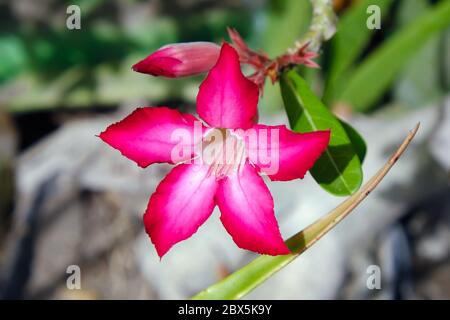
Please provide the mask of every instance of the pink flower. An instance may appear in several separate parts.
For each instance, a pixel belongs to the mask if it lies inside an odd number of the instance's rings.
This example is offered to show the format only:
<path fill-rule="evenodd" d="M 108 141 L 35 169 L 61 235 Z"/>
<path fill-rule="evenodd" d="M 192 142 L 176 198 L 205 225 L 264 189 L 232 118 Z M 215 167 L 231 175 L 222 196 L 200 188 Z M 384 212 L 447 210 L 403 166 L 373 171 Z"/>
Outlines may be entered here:
<path fill-rule="evenodd" d="M 205 72 L 211 69 L 217 61 L 221 47 L 213 43 L 207 42 L 191 42 L 189 43 L 182 43 L 166 45 L 134 65 L 132 69 L 137 72 L 149 74 L 154 76 L 177 77 L 189 76 Z"/>
<path fill-rule="evenodd" d="M 201 85 L 197 98 L 197 112 L 206 125 L 197 120 L 194 116 L 164 107 L 147 107 L 138 109 L 121 121 L 110 126 L 100 134 L 100 138 L 142 167 L 161 162 L 176 164 L 175 168 L 163 179 L 150 199 L 144 218 L 145 228 L 161 258 L 175 244 L 190 237 L 206 221 L 217 204 L 221 212 L 221 222 L 239 247 L 260 253 L 273 255 L 288 254 L 289 250 L 282 239 L 274 213 L 274 205 L 272 197 L 260 174 L 266 174 L 272 180 L 284 181 L 303 177 L 326 148 L 330 137 L 330 131 L 320 131 L 301 134 L 292 132 L 284 126 L 268 126 L 255 124 L 259 88 L 242 74 L 237 53 L 229 44 L 224 43 L 217 62 Z M 277 162 L 275 166 L 267 165 L 270 153 L 269 159 Z"/>

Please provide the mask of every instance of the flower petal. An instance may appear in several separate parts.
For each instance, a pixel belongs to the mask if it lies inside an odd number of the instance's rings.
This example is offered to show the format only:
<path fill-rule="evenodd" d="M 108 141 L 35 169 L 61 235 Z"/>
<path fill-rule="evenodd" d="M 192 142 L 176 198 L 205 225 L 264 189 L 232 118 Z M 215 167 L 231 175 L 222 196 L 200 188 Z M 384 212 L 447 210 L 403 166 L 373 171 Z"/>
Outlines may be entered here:
<path fill-rule="evenodd" d="M 144 215 L 144 222 L 146 230 L 156 248 L 158 255 L 161 257 L 175 244 L 190 237 L 207 219 L 211 214 L 215 205 L 214 198 L 217 187 L 217 183 L 213 175 L 208 175 L 208 167 L 199 165 L 183 164 L 177 166 L 163 179 L 150 199 L 147 209 Z"/>
<path fill-rule="evenodd" d="M 306 133 L 296 133 L 288 129 L 284 125 L 278 126 L 255 125 L 253 128 L 249 129 L 245 132 L 246 148 L 250 162 L 258 167 L 258 169 L 268 175 L 271 180 L 286 181 L 299 178 L 303 178 L 306 173 L 314 164 L 327 147 L 330 139 L 330 131 L 318 131 Z"/>
<path fill-rule="evenodd" d="M 221 211 L 221 220 L 224 226 L 235 242 L 241 248 L 246 249 L 263 254 L 276 255 L 287 254 L 290 252 L 282 239 L 274 213 L 274 205 L 272 197 L 269 190 L 262 179 L 251 165 L 247 163 L 243 167 L 241 171 L 220 181 L 216 196 L 216 201 Z"/>
<path fill-rule="evenodd" d="M 257 115 L 258 91 L 258 87 L 243 75 L 240 68 L 239 58 L 235 49 L 228 44 L 223 43 L 219 58 L 216 65 L 210 71 L 206 79 L 201 84 L 197 98 L 197 111 L 200 116 L 205 122 L 214 127 L 221 128 L 248 128 L 252 126 Z"/>
<path fill-rule="evenodd" d="M 194 139 L 201 139 L 202 129 L 201 122 L 191 115 L 181 113 L 177 110 L 170 109 L 166 107 L 146 107 L 137 109 L 121 121 L 111 125 L 103 132 L 100 134 L 100 138 L 107 143 L 120 151 L 123 155 L 136 162 L 140 167 L 146 167 L 151 164 L 164 162 L 175 163 L 190 159 L 194 150 Z M 197 126 L 200 130 L 199 134 L 194 135 L 194 130 Z"/>

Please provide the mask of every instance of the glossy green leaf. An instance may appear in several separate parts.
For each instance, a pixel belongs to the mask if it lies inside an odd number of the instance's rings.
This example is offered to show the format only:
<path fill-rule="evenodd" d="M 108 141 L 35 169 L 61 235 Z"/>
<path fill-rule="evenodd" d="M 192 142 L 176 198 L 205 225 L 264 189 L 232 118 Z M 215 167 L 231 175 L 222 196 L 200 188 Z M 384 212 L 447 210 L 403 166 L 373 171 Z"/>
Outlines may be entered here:
<path fill-rule="evenodd" d="M 292 237 L 286 242 L 292 253 L 284 256 L 261 256 L 216 284 L 202 291 L 192 298 L 200 300 L 239 299 L 243 297 L 291 262 L 315 243 L 341 221 L 369 195 L 381 181 L 404 152 L 415 135 L 418 129 L 418 124 L 413 131 L 411 131 L 402 144 L 383 167 L 356 193 L 348 198 L 332 211 Z"/>
<path fill-rule="evenodd" d="M 358 190 L 362 182 L 363 177 L 361 163 L 357 154 L 347 133 L 341 123 L 316 96 L 305 81 L 294 69 L 282 75 L 280 82 L 282 95 L 289 121 L 292 129 L 297 132 L 308 132 L 320 130 L 331 130 L 331 136 L 328 148 L 316 162 L 310 172 L 313 177 L 324 189 L 333 194 L 340 196 L 348 195 L 353 193 Z"/>
<path fill-rule="evenodd" d="M 323 101 L 327 103 L 331 101 L 335 92 L 340 89 L 345 82 L 345 76 L 349 71 L 356 60 L 367 46 L 371 38 L 375 33 L 376 30 L 371 30 L 365 26 L 368 17 L 367 10 L 368 6 L 375 4 L 380 8 L 382 23 L 387 15 L 394 0 L 363 0 L 357 2 L 348 9 L 340 18 L 337 25 L 337 31 L 331 42 L 330 66 L 326 82 L 326 89 L 324 93 Z"/>
<path fill-rule="evenodd" d="M 367 149 L 366 142 L 356 129 L 354 129 L 351 125 L 346 122 L 342 120 L 339 120 L 350 140 L 361 163 L 362 164 L 365 158 L 366 153 Z"/>
<path fill-rule="evenodd" d="M 270 0 L 264 13 L 263 20 L 266 24 L 262 27 L 256 27 L 254 33 L 256 39 L 260 38 L 253 47 L 260 48 L 271 57 L 280 55 L 307 31 L 311 18 L 311 5 L 309 0 L 298 0 L 294 1 L 288 0 Z M 278 87 L 272 84 L 271 81 L 266 81 L 264 88 L 264 93 L 260 100 L 258 108 L 263 112 L 269 112 L 278 111 L 283 109 L 283 102 L 280 96 Z"/>
<path fill-rule="evenodd" d="M 349 79 L 344 90 L 337 98 L 338 101 L 348 103 L 356 109 L 361 111 L 365 111 L 369 109 L 383 96 L 398 73 L 416 52 L 424 46 L 430 38 L 450 25 L 450 1 L 441 1 L 429 9 L 424 11 L 420 18 L 414 20 L 394 34 L 368 57 L 355 71 Z"/>

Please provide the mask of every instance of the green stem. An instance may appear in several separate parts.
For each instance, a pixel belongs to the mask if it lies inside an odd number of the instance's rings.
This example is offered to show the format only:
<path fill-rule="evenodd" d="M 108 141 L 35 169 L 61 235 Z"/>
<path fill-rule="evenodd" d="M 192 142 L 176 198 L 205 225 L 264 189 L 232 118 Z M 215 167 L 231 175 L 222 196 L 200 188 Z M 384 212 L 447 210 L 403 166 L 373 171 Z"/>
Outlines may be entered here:
<path fill-rule="evenodd" d="M 294 52 L 298 49 L 309 43 L 308 47 L 309 51 L 318 52 L 323 42 L 328 40 L 336 33 L 336 24 L 337 18 L 334 12 L 333 7 L 332 0 L 311 0 L 313 11 L 313 17 L 309 29 L 301 39 L 295 42 L 295 48 L 288 48 L 288 52 Z"/>

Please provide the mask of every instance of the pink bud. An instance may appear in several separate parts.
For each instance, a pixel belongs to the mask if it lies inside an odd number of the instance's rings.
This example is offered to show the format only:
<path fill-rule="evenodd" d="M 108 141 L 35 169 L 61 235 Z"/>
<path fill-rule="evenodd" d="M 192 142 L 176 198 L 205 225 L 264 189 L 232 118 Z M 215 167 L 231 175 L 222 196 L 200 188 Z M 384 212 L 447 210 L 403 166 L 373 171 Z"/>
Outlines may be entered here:
<path fill-rule="evenodd" d="M 206 42 L 191 42 L 185 43 L 170 44 L 162 47 L 144 59 L 133 65 L 132 69 L 137 72 L 149 74 L 156 76 L 163 76 L 173 78 L 193 75 L 208 71 L 216 64 L 220 51 L 220 47 L 214 43 Z"/>

